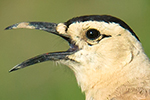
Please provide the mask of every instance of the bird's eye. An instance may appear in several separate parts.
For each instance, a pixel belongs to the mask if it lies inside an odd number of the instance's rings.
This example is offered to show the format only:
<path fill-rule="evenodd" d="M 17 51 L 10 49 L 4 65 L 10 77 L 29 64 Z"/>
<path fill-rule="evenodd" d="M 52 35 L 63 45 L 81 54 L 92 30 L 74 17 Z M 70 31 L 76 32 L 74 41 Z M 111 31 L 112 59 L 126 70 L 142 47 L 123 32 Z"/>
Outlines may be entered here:
<path fill-rule="evenodd" d="M 86 33 L 86 37 L 91 40 L 95 40 L 96 39 L 101 35 L 99 31 L 95 29 L 89 29 Z"/>

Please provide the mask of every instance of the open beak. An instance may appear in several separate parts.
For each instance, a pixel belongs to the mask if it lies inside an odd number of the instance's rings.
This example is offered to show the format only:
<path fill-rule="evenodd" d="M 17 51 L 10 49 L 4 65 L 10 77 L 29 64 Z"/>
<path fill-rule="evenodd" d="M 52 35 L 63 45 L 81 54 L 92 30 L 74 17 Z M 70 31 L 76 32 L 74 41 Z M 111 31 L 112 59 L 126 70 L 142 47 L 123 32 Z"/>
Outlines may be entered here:
<path fill-rule="evenodd" d="M 56 23 L 40 22 L 20 22 L 22 23 L 18 23 L 10 26 L 4 29 L 6 30 L 13 29 L 22 28 L 35 29 L 42 30 L 58 35 L 64 39 L 67 40 L 70 46 L 70 47 L 67 51 L 59 52 L 47 53 L 40 55 L 37 56 L 29 59 L 17 65 L 10 70 L 8 71 L 10 72 L 26 67 L 34 64 L 39 63 L 50 60 L 54 61 L 65 60 L 69 60 L 68 55 L 70 55 L 76 52 L 77 50 L 78 52 L 78 46 L 77 46 L 73 43 L 71 41 L 70 37 L 68 35 L 60 34 L 58 33 L 56 29 L 57 25 Z"/>

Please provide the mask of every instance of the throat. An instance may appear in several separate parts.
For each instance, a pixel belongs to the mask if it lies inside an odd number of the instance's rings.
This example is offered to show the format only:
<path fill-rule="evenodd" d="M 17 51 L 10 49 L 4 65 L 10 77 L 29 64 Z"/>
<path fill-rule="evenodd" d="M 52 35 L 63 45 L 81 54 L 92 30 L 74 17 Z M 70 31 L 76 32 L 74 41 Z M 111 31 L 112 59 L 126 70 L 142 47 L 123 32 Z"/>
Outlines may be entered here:
<path fill-rule="evenodd" d="M 92 69 L 88 69 L 88 71 L 82 67 L 84 66 L 76 66 L 79 68 L 83 68 L 82 70 L 80 69 L 75 71 L 75 75 L 79 85 L 81 88 L 82 92 L 84 92 L 86 96 L 86 100 L 111 100 L 111 98 L 116 97 L 116 96 L 124 94 L 128 89 L 135 90 L 137 89 L 135 88 L 143 87 L 143 85 L 146 85 L 150 83 L 144 83 L 144 81 L 143 79 L 146 73 L 144 73 L 143 72 L 143 77 L 141 72 L 138 71 L 142 70 L 137 68 L 136 67 L 132 69 L 131 66 L 123 66 L 125 67 L 119 70 L 119 67 L 117 71 L 117 69 L 111 70 L 113 69 L 103 69 L 103 71 L 100 69 L 95 69 L 97 70 Z M 125 89 L 121 88 L 124 87 L 125 87 Z M 150 70 L 150 69 L 148 69 L 146 70 Z M 146 69 L 146 65 L 145 68 Z M 148 66 L 147 68 L 149 68 Z M 135 87 L 132 87 L 133 86 Z"/>
<path fill-rule="evenodd" d="M 118 73 L 118 75 L 114 73 L 110 73 L 109 71 L 105 73 L 102 73 L 101 70 L 91 70 L 91 68 L 88 72 L 84 71 L 79 70 L 81 71 L 79 72 L 80 71 L 75 72 L 75 75 L 78 82 L 78 84 L 81 88 L 82 92 L 85 92 L 86 98 L 86 100 L 107 100 L 105 99 L 110 97 L 109 96 L 119 87 L 127 81 L 127 77 L 122 74 L 122 75 Z M 100 98 L 102 99 L 97 99 Z"/>
<path fill-rule="evenodd" d="M 74 60 L 80 63 L 78 63 L 70 61 L 63 62 L 63 64 L 67 65 L 74 71 L 78 84 L 81 88 L 82 92 L 86 93 L 86 100 L 111 100 L 111 98 L 115 97 L 114 93 L 120 93 L 119 96 L 127 91 L 125 90 L 122 91 L 122 88 L 119 87 L 126 86 L 128 86 L 128 88 L 136 88 L 143 87 L 143 85 L 150 87 L 149 85 L 150 81 L 148 83 L 144 83 L 147 77 L 149 81 L 150 79 L 150 74 L 149 76 L 150 67 L 149 69 L 150 64 L 149 60 L 145 55 L 144 53 L 136 53 L 128 51 L 124 52 L 125 54 L 120 55 L 116 57 L 117 53 L 112 57 L 112 54 L 102 55 L 95 54 L 94 52 L 89 52 L 91 53 L 81 50 L 80 51 L 76 53 L 73 55 L 69 56 L 70 59 L 76 59 Z M 105 50 L 100 50 L 103 51 Z"/>

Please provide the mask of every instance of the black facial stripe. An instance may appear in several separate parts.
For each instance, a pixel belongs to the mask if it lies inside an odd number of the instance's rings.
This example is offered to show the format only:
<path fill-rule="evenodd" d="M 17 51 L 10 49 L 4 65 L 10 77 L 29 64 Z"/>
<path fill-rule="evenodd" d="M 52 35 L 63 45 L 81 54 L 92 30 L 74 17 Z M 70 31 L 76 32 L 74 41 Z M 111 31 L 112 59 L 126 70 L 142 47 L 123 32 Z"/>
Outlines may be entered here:
<path fill-rule="evenodd" d="M 102 34 L 102 38 L 99 40 L 97 40 L 98 44 L 102 39 L 111 37 L 113 36 L 109 35 Z M 93 44 L 88 43 L 88 45 L 92 46 Z"/>
<path fill-rule="evenodd" d="M 84 16 L 76 17 L 71 19 L 66 22 L 65 21 L 65 25 L 66 25 L 68 29 L 69 25 L 71 25 L 73 23 L 78 22 L 93 21 L 103 21 L 108 23 L 112 22 L 117 23 L 124 28 L 130 31 L 133 36 L 139 41 L 141 41 L 139 39 L 132 29 L 123 21 L 118 18 L 108 15 L 86 15 L 88 16 Z"/>
<path fill-rule="evenodd" d="M 113 36 L 109 35 L 102 34 L 102 38 L 100 39 L 111 37 Z"/>

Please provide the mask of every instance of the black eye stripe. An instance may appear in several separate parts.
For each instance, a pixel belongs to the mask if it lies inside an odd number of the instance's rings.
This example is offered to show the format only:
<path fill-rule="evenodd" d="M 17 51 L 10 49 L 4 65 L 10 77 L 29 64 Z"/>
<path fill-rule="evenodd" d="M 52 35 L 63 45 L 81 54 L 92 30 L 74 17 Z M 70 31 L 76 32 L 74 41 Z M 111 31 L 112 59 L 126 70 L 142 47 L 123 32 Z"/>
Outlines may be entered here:
<path fill-rule="evenodd" d="M 109 35 L 102 34 L 102 38 L 99 40 L 97 40 L 97 43 L 99 43 L 102 39 L 111 37 L 113 36 Z M 88 43 L 89 46 L 92 46 L 93 44 Z"/>
<path fill-rule="evenodd" d="M 99 43 L 99 40 L 100 42 L 103 38 L 107 38 L 112 36 L 110 35 L 101 34 L 98 30 L 94 29 L 90 29 L 88 30 L 87 30 L 86 34 L 85 34 L 88 39 L 96 42 Z M 88 45 L 92 46 L 94 44 L 92 44 L 88 42 Z M 100 37 L 102 38 L 99 38 Z"/>
<path fill-rule="evenodd" d="M 102 38 L 100 39 L 111 37 L 111 35 L 108 35 L 102 34 Z"/>

